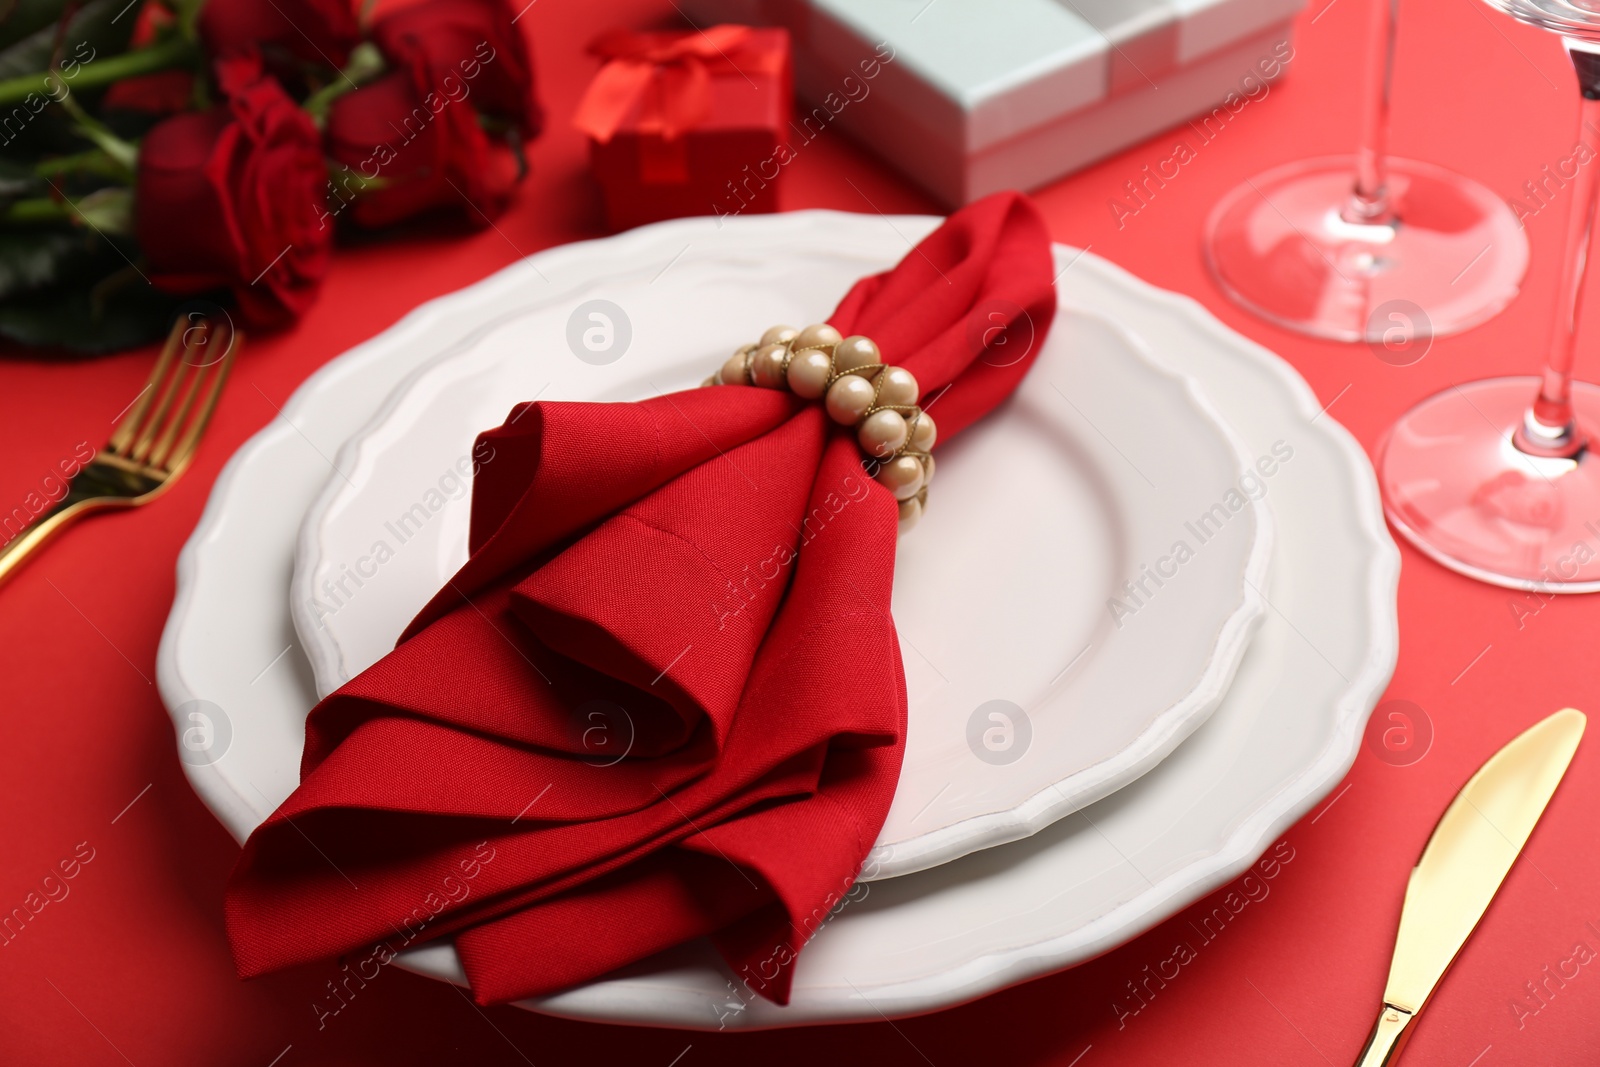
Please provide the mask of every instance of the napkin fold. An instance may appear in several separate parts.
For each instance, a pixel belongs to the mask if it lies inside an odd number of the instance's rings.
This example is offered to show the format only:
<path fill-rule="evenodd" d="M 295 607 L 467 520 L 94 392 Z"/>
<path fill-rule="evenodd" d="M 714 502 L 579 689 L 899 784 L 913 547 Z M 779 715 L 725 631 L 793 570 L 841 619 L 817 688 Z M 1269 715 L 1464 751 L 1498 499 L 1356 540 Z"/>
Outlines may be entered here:
<path fill-rule="evenodd" d="M 852 886 L 885 818 L 899 774 L 906 726 L 906 688 L 890 606 L 897 527 L 896 501 L 865 474 L 853 433 L 831 423 L 821 407 L 782 391 L 723 385 L 622 404 L 543 402 L 519 405 L 477 444 L 469 560 L 409 625 L 392 652 L 314 707 L 307 721 L 301 785 L 248 839 L 226 893 L 227 928 L 241 976 L 369 948 L 382 963 L 411 945 L 451 935 L 479 1003 L 553 993 L 705 935 L 753 992 L 786 1004 L 796 956 Z M 1000 193 L 955 213 L 890 271 L 859 280 L 828 320 L 845 334 L 864 333 L 917 377 L 945 442 L 1014 390 L 1050 324 L 1055 306 L 1048 232 L 1029 200 Z"/>

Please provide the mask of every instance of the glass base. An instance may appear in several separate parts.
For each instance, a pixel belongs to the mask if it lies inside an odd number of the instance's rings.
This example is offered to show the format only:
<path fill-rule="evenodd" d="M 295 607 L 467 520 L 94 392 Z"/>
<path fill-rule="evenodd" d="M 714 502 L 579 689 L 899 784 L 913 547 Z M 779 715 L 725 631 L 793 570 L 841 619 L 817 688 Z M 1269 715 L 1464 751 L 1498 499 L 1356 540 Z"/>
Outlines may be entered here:
<path fill-rule="evenodd" d="M 1382 224 L 1348 222 L 1355 172 L 1354 158 L 1338 157 L 1292 163 L 1259 175 L 1232 191 L 1215 207 L 1209 219 L 1204 240 L 1207 263 L 1214 277 L 1233 300 L 1272 323 L 1318 337 L 1346 341 L 1371 341 L 1421 359 L 1416 343 L 1476 326 L 1504 308 L 1516 294 L 1529 259 L 1526 235 L 1509 206 L 1479 183 L 1433 165 L 1398 158 L 1387 161 L 1392 219 Z"/>
<path fill-rule="evenodd" d="M 1482 380 L 1447 389 L 1415 406 L 1394 425 L 1379 449 L 1377 470 L 1386 512 L 1396 529 L 1431 558 L 1456 571 L 1495 585 L 1546 593 L 1600 592 L 1600 455 L 1587 448 L 1571 459 L 1535 457 L 1517 449 L 1511 441 L 1539 387 L 1539 379 L 1530 376 Z M 1573 382 L 1573 402 L 1580 438 L 1600 446 L 1588 432 L 1600 429 L 1600 387 Z"/>

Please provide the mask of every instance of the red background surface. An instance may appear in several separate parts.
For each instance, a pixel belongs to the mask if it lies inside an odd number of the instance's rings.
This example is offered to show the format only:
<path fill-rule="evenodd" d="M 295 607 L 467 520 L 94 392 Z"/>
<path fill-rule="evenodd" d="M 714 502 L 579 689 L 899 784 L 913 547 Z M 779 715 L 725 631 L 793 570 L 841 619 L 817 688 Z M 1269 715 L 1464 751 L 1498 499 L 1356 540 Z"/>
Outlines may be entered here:
<path fill-rule="evenodd" d="M 1593 636 L 1600 612 L 1594 596 L 1538 602 L 1450 574 L 1406 547 L 1400 594 L 1402 656 L 1387 698 L 1415 701 L 1434 724 L 1432 750 L 1412 766 L 1391 766 L 1365 751 L 1331 799 L 1284 835 L 1295 856 L 1244 911 L 1136 1015 L 1119 1020 L 1113 1004 L 1220 900 L 1215 896 L 1121 949 L 1077 969 L 921 1019 L 752 1035 L 637 1030 L 553 1020 L 506 1007 L 480 1011 L 449 987 L 389 968 L 320 1032 L 311 1006 L 336 968 L 314 965 L 245 984 L 235 979 L 222 928 L 221 889 L 238 850 L 187 787 L 153 680 L 157 642 L 173 594 L 174 564 L 223 462 L 318 365 L 391 324 L 417 303 L 473 282 L 522 255 L 601 232 L 598 192 L 587 177 L 583 141 L 564 124 L 593 68 L 580 46 L 601 27 L 659 25 L 674 17 L 670 0 L 538 0 L 518 23 L 531 37 L 553 126 L 532 149 L 533 175 L 498 228 L 466 237 L 427 236 L 340 251 L 319 304 L 293 332 L 252 341 L 192 471 L 156 506 L 78 526 L 0 592 L 0 910 L 10 911 L 84 840 L 96 851 L 63 900 L 49 905 L 0 954 L 0 1063 L 261 1065 L 346 1064 L 813 1064 L 1348 1064 L 1361 1046 L 1382 989 L 1405 877 L 1438 814 L 1474 767 L 1523 726 L 1565 704 L 1597 711 Z M 1196 296 L 1231 326 L 1283 354 L 1369 450 L 1401 411 L 1448 383 L 1534 367 L 1546 333 L 1564 201 L 1531 218 L 1532 263 L 1523 296 L 1485 327 L 1438 342 L 1421 363 L 1397 369 L 1362 347 L 1308 341 L 1266 326 L 1227 304 L 1203 271 L 1197 239 L 1207 208 L 1238 181 L 1281 161 L 1347 150 L 1354 144 L 1363 0 L 1316 0 L 1300 19 L 1290 71 L 1119 230 L 1106 201 L 1143 167 L 1169 155 L 1177 132 L 1160 136 L 1038 194 L 1057 239 L 1091 248 L 1154 283 Z M 1510 1004 L 1582 943 L 1600 953 L 1600 852 L 1593 839 L 1600 802 L 1600 740 L 1591 737 L 1489 913 L 1424 1014 L 1405 1062 L 1483 1067 L 1592 1063 L 1600 1046 L 1600 961 L 1587 965 L 1520 1021 Z M 1465 0 L 1406 0 L 1398 48 L 1393 143 L 1397 152 L 1464 170 L 1507 197 L 1572 151 L 1577 104 L 1572 75 L 1556 41 Z M 82 364 L 7 363 L 0 367 L 0 511 L 20 502 L 80 441 L 99 442 L 148 374 L 150 351 Z M 786 170 L 783 206 L 894 212 L 933 210 L 930 202 L 838 133 L 820 138 Z M 1594 377 L 1598 321 L 1592 314 L 1579 372 Z"/>

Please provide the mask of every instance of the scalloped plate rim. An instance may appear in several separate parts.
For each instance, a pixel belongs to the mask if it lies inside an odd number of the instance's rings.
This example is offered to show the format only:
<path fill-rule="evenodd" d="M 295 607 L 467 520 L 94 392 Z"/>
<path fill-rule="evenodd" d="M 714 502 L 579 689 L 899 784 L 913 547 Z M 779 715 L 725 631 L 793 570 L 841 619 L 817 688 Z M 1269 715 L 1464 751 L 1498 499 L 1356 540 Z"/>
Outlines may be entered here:
<path fill-rule="evenodd" d="M 1161 305 L 1270 373 L 1308 422 L 1316 418 L 1337 452 L 1359 514 L 1355 516 L 1366 550 L 1363 666 L 1329 710 L 1332 731 L 1317 756 L 1298 767 L 1296 775 L 1237 820 L 1212 851 L 1082 925 L 1030 944 L 983 954 L 936 977 L 865 992 L 834 987 L 836 993 L 786 1017 L 736 1018 L 733 1030 L 898 1017 L 954 1006 L 1018 982 L 1087 960 L 1146 931 L 1247 869 L 1276 836 L 1310 811 L 1347 772 L 1355 757 L 1368 714 L 1392 675 L 1399 647 L 1395 608 L 1400 556 L 1384 525 L 1375 480 L 1363 449 L 1340 424 L 1324 416 L 1305 379 L 1273 353 L 1229 329 L 1194 299 L 1152 286 L 1098 256 L 1083 252 L 1084 267 L 1137 299 Z M 183 642 L 193 633 L 200 570 L 220 538 L 227 502 L 259 456 L 295 436 L 294 421 L 318 387 L 374 358 L 375 340 L 359 345 L 308 377 L 274 421 L 250 438 L 225 464 L 195 530 L 178 558 L 176 597 L 158 650 L 158 686 L 180 732 L 177 709 L 198 695 L 185 671 Z M 683 980 L 650 976 L 612 979 L 521 1006 L 575 1019 L 709 1029 L 715 1002 Z M 267 814 L 218 764 L 184 764 L 184 771 L 201 799 L 239 841 Z M 548 250 L 535 257 L 547 268 L 581 264 L 600 242 L 649 243 L 668 235 L 703 233 L 707 219 L 666 222 L 625 235 Z M 437 298 L 413 310 L 385 333 L 401 339 L 421 333 L 451 309 L 472 305 L 476 286 Z M 753 220 L 774 235 L 826 225 L 843 213 L 812 211 Z M 454 956 L 449 946 L 409 953 L 412 970 L 450 979 L 438 956 Z M 917 233 L 939 222 L 934 216 L 900 216 L 887 222 Z M 518 260 L 490 279 L 523 266 Z M 853 224 L 840 238 L 853 240 Z"/>

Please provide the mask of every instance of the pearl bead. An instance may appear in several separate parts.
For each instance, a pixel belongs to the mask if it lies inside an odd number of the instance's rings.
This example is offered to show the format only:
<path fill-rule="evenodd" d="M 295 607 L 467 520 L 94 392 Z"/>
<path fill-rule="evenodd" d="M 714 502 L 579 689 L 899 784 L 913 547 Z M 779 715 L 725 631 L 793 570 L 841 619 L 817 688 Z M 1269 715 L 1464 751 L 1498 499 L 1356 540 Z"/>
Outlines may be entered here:
<path fill-rule="evenodd" d="M 889 410 L 879 410 L 867 417 L 858 430 L 858 443 L 868 455 L 879 458 L 887 457 L 900 450 L 907 440 L 909 431 L 905 419 L 897 412 Z"/>
<path fill-rule="evenodd" d="M 746 349 L 740 349 L 730 356 L 717 374 L 718 381 L 722 384 L 748 384 L 745 375 L 746 362 L 749 354 Z"/>
<path fill-rule="evenodd" d="M 931 450 L 937 438 L 937 430 L 931 416 L 924 412 L 911 419 L 910 448 L 915 451 L 926 452 Z"/>
<path fill-rule="evenodd" d="M 923 469 L 921 464 L 916 458 L 908 456 L 900 456 L 885 463 L 880 467 L 876 476 L 876 480 L 890 490 L 897 500 L 906 500 L 916 495 L 923 485 Z"/>
<path fill-rule="evenodd" d="M 919 387 L 914 375 L 900 367 L 891 367 L 882 372 L 878 404 L 887 407 L 909 406 L 916 404 L 919 394 Z"/>
<path fill-rule="evenodd" d="M 836 370 L 842 372 L 881 363 L 881 356 L 876 344 L 866 337 L 859 335 L 854 335 L 839 341 L 834 350 L 834 365 Z"/>
<path fill-rule="evenodd" d="M 826 323 L 810 325 L 799 331 L 792 341 L 792 347 L 796 350 L 831 347 L 839 343 L 843 338 L 837 329 Z"/>
<path fill-rule="evenodd" d="M 921 457 L 921 461 L 924 467 L 923 486 L 925 487 L 930 484 L 933 479 L 935 471 L 935 462 L 932 454 Z"/>
<path fill-rule="evenodd" d="M 831 371 L 831 361 L 826 353 L 818 350 L 799 352 L 790 361 L 787 373 L 787 382 L 791 391 L 804 399 L 817 399 L 827 391 Z"/>
<path fill-rule="evenodd" d="M 770 327 L 761 337 L 757 347 L 764 347 L 768 345 L 786 343 L 795 337 L 799 331 L 795 327 L 784 325 Z"/>
<path fill-rule="evenodd" d="M 923 510 L 922 502 L 914 497 L 900 502 L 898 506 L 898 533 L 904 534 L 914 527 L 921 518 Z"/>
<path fill-rule="evenodd" d="M 768 388 L 783 388 L 785 384 L 784 363 L 788 351 L 783 344 L 769 344 L 757 350 L 751 358 L 752 371 L 751 376 L 757 386 Z"/>
<path fill-rule="evenodd" d="M 842 425 L 853 426 L 860 421 L 874 399 L 874 387 L 866 379 L 857 375 L 845 375 L 838 378 L 828 390 L 825 403 L 829 416 Z"/>

